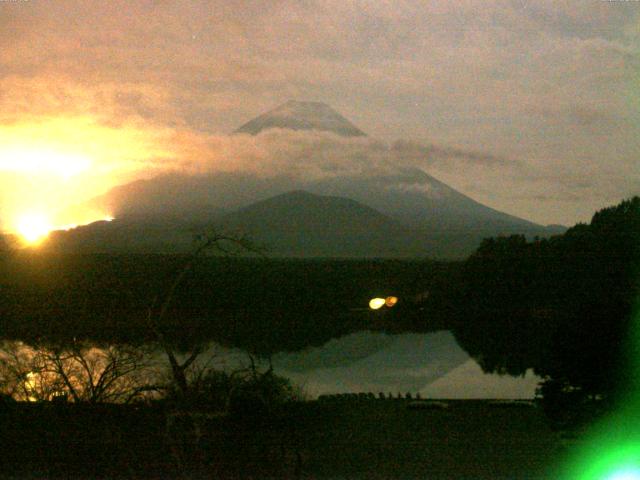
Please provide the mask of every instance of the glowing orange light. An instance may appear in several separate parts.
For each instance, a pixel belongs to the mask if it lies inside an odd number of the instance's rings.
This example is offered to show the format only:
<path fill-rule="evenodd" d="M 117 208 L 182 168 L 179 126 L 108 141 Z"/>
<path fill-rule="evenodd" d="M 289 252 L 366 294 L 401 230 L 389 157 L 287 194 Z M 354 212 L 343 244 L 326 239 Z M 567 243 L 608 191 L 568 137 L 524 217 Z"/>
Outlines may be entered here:
<path fill-rule="evenodd" d="M 0 160 L 0 171 L 8 171 L 17 172 L 34 175 L 55 175 L 67 179 L 77 175 L 89 169 L 91 165 L 91 160 L 79 154 L 65 153 L 59 152 L 52 149 L 43 148 L 25 147 L 23 146 L 18 148 L 3 148 Z"/>
<path fill-rule="evenodd" d="M 383 298 L 372 298 L 369 303 L 369 307 L 373 310 L 377 310 L 384 306 L 386 302 L 387 301 Z"/>
<path fill-rule="evenodd" d="M 398 298 L 394 296 L 390 296 L 385 299 L 385 305 L 388 307 L 392 307 L 398 302 Z"/>
<path fill-rule="evenodd" d="M 53 228 L 47 217 L 45 215 L 36 213 L 22 215 L 18 221 L 16 228 L 17 233 L 29 244 L 38 244 L 44 239 Z"/>
<path fill-rule="evenodd" d="M 174 131 L 131 122 L 115 126 L 104 125 L 101 118 L 90 116 L 47 116 L 0 124 L 0 187 L 2 191 L 2 203 L 0 207 L 0 230 L 19 233 L 26 243 L 37 242 L 45 236 L 45 230 L 59 229 L 105 219 L 105 212 L 93 212 L 87 201 L 106 192 L 117 184 L 147 173 L 147 166 L 155 167 L 158 159 L 177 158 L 181 153 L 180 144 L 173 141 Z M 47 222 L 23 219 L 25 212 L 34 212 L 45 213 Z M 49 228 L 44 227 L 43 223 L 50 223 Z"/>

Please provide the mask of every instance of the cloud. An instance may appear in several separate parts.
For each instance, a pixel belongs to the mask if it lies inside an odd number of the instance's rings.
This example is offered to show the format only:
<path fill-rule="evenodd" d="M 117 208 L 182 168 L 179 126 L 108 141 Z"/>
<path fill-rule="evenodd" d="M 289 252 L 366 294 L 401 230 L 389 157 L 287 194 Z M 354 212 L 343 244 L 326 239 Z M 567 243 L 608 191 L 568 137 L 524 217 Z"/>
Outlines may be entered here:
<path fill-rule="evenodd" d="M 1 54 L 5 70 L 23 77 L 66 74 L 95 85 L 121 82 L 146 86 L 162 85 L 170 98 L 156 98 L 154 105 L 171 103 L 181 117 L 199 129 L 233 128 L 243 115 L 251 116 L 282 100 L 276 91 L 287 97 L 321 95 L 332 102 L 346 92 L 359 103 L 372 99 L 377 107 L 383 98 L 392 111 L 399 98 L 410 96 L 446 105 L 455 116 L 467 102 L 505 107 L 500 95 L 524 94 L 512 80 L 527 75 L 527 82 L 543 81 L 564 65 L 577 66 L 576 73 L 591 62 L 597 65 L 604 59 L 576 58 L 574 30 L 582 28 L 586 33 L 577 37 L 581 41 L 624 45 L 624 26 L 633 20 L 633 12 L 602 5 L 589 8 L 551 4 L 536 5 L 523 2 L 523 8 L 506 2 L 462 2 L 450 7 L 438 2 L 333 2 L 273 2 L 259 7 L 249 2 L 234 2 L 233 6 L 223 2 L 109 2 L 86 10 L 82 2 L 71 1 L 42 6 L 33 1 L 30 6 L 2 5 L 3 10 L 12 13 L 14 29 L 6 30 L 4 43 L 15 47 Z M 539 27 L 554 24 L 553 34 L 540 32 Z M 560 62 L 547 62 L 547 55 L 557 56 Z M 526 33 L 526 43 L 518 37 Z M 220 120 L 226 114 L 231 122 Z M 506 75 L 505 82 L 495 76 Z"/>
<path fill-rule="evenodd" d="M 208 135 L 200 133 L 182 132 L 168 140 L 175 152 L 175 159 L 155 166 L 169 170 L 176 170 L 191 174 L 204 174 L 214 172 L 232 172 L 251 173 L 263 178 L 286 175 L 302 181 L 310 181 L 339 176 L 366 176 L 391 175 L 403 170 L 414 168 L 430 170 L 437 166 L 440 171 L 459 172 L 461 168 L 474 168 L 494 172 L 498 169 L 509 169 L 513 171 L 526 171 L 526 167 L 521 162 L 482 152 L 435 144 L 423 145 L 415 141 L 399 140 L 391 144 L 368 137 L 343 137 L 329 132 L 271 129 L 256 135 Z"/>
<path fill-rule="evenodd" d="M 462 190 L 468 185 L 488 193 L 479 200 L 524 216 L 564 223 L 602 205 L 616 191 L 627 187 L 620 179 L 634 175 L 633 162 L 640 150 L 640 113 L 636 83 L 640 60 L 640 10 L 634 2 L 603 2 L 468 0 L 458 2 L 401 0 L 392 2 L 327 0 L 255 2 L 123 1 L 98 2 L 89 9 L 83 0 L 58 2 L 0 2 L 0 96 L 0 124 L 56 116 L 90 117 L 109 127 L 136 125 L 139 130 L 168 130 L 165 140 L 178 151 L 172 161 L 150 161 L 196 171 L 212 168 L 234 168 L 244 165 L 267 174 L 259 160 L 267 158 L 305 174 L 300 160 L 310 157 L 314 176 L 343 171 L 346 158 L 360 170 L 394 162 L 427 166 Z M 297 139 L 294 147 L 281 146 L 278 139 L 259 138 L 255 143 L 221 138 L 247 120 L 291 98 L 326 101 L 372 136 L 390 144 L 395 138 L 411 138 L 424 147 L 339 144 L 317 139 Z M 562 183 L 551 178 L 546 186 L 531 183 L 529 170 L 542 170 L 569 179 L 587 170 L 597 177 L 612 179 L 610 168 L 619 170 L 618 180 L 588 202 L 541 205 L 509 202 L 510 190 L 535 196 Z M 296 161 L 286 162 L 278 148 L 295 156 Z M 322 154 L 308 150 L 317 147 Z"/>
<path fill-rule="evenodd" d="M 513 166 L 521 163 L 517 160 L 508 159 L 501 156 L 488 153 L 469 150 L 449 146 L 437 145 L 433 144 L 423 145 L 415 141 L 399 140 L 392 145 L 391 150 L 396 157 L 407 159 L 411 158 L 415 160 L 417 164 L 428 165 L 440 165 L 445 166 L 454 162 L 467 163 L 486 166 Z"/>
<path fill-rule="evenodd" d="M 582 130 L 586 132 L 601 132 L 610 134 L 616 131 L 622 131 L 629 132 L 638 128 L 631 119 L 619 111 L 613 112 L 598 104 L 582 103 L 569 103 L 565 105 L 561 105 L 531 108 L 530 112 L 534 115 L 539 115 L 547 121 L 552 122 L 564 123 L 568 126 Z"/>

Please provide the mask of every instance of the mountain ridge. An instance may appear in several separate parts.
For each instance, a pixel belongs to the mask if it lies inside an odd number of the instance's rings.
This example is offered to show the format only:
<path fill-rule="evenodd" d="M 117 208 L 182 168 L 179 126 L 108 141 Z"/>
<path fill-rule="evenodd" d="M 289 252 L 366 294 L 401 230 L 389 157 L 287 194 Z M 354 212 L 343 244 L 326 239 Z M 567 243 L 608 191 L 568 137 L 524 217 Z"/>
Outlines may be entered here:
<path fill-rule="evenodd" d="M 234 134 L 244 134 L 256 135 L 263 131 L 276 128 L 295 130 L 314 130 L 330 132 L 346 137 L 359 137 L 367 135 L 328 105 L 321 102 L 308 102 L 289 100 L 289 101 L 247 122 L 234 131 Z"/>
<path fill-rule="evenodd" d="M 218 231 L 242 232 L 258 244 L 269 247 L 269 255 L 278 257 L 319 258 L 462 258 L 471 253 L 485 236 L 485 231 L 468 231 L 442 228 L 412 227 L 360 201 L 338 195 L 321 195 L 300 189 L 289 190 L 232 210 L 207 208 L 192 215 L 161 213 L 126 213 L 110 222 L 98 222 L 66 231 L 54 232 L 42 248 L 66 252 L 99 253 L 117 252 L 152 253 L 187 253 L 193 249 L 195 236 L 212 228 Z M 538 234 L 545 230 L 541 226 Z"/>
<path fill-rule="evenodd" d="M 391 218 L 364 204 L 346 197 L 318 195 L 301 190 L 294 190 L 252 204 L 224 217 L 221 221 L 226 228 L 243 231 L 252 238 L 271 247 L 269 254 L 278 256 L 352 258 L 367 257 L 419 257 L 423 251 L 423 244 L 419 234 L 405 227 Z"/>
<path fill-rule="evenodd" d="M 473 252 L 484 238 L 515 234 L 545 237 L 565 230 L 557 226 L 543 226 L 489 207 L 447 185 L 419 168 L 405 167 L 393 170 L 391 158 L 375 158 L 386 167 L 365 169 L 359 174 L 329 173 L 318 179 L 305 179 L 286 172 L 262 176 L 247 172 L 214 172 L 196 175 L 168 173 L 118 186 L 87 203 L 90 209 L 109 212 L 117 218 L 126 218 L 126 223 L 116 222 L 105 229 L 126 228 L 133 235 L 157 235 L 167 237 L 163 249 L 184 249 L 188 243 L 181 240 L 179 246 L 170 247 L 170 243 L 188 232 L 223 220 L 238 229 L 255 230 L 259 236 L 273 243 L 281 256 L 287 253 L 277 245 L 285 245 L 294 256 L 305 256 L 303 245 L 309 248 L 307 255 L 403 256 L 414 255 L 451 259 L 463 258 Z M 254 135 L 272 128 L 318 130 L 346 136 L 361 136 L 365 134 L 325 103 L 289 101 L 241 126 L 235 132 Z M 339 235 L 349 235 L 352 247 L 342 248 L 337 244 Z M 380 236 L 376 228 L 366 230 L 365 219 L 386 233 Z M 339 222 L 352 224 L 352 231 L 340 227 Z M 163 224 L 174 233 L 162 233 L 159 225 Z M 338 148 L 344 141 L 327 136 L 326 142 L 339 141 Z M 366 234 L 373 237 L 367 248 L 364 238 Z M 337 158 L 348 166 L 351 157 Z M 273 232 L 268 232 L 267 218 L 271 220 Z M 299 216 L 297 224 L 291 222 L 293 213 Z M 138 218 L 139 231 L 133 225 L 133 217 Z M 366 165 L 367 157 L 357 159 L 359 164 Z M 334 211 L 334 217 L 328 217 L 323 210 Z M 293 231 L 295 224 L 302 229 L 296 235 Z M 341 220 L 335 215 L 341 212 L 346 216 Z M 375 155 L 385 154 L 380 149 Z M 347 168 L 338 171 L 354 171 Z M 140 242 L 132 242 L 141 248 Z"/>

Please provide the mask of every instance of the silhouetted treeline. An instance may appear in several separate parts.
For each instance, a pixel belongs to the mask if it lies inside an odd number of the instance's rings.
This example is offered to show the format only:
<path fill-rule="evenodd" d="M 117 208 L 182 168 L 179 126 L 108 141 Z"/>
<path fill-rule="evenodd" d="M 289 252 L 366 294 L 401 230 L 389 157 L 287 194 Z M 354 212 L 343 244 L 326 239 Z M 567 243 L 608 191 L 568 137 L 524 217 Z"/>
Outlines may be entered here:
<path fill-rule="evenodd" d="M 456 287 L 443 291 L 439 302 L 449 306 L 454 333 L 460 344 L 488 371 L 520 375 L 531 367 L 540 375 L 550 378 L 561 388 L 576 387 L 586 395 L 606 394 L 628 390 L 637 374 L 628 362 L 638 359 L 638 346 L 632 343 L 634 335 L 640 340 L 640 331 L 632 329 L 634 303 L 638 297 L 640 245 L 640 198 L 635 197 L 616 206 L 599 211 L 594 215 L 590 224 L 578 224 L 562 235 L 528 242 L 521 236 L 487 239 L 465 263 L 454 283 Z"/>
<path fill-rule="evenodd" d="M 444 275 L 455 265 L 425 261 L 401 261 L 275 260 L 271 259 L 203 257 L 199 259 L 180 284 L 164 321 L 163 330 L 177 345 L 187 349 L 195 343 L 210 340 L 264 354 L 316 345 L 357 330 L 373 329 L 393 331 L 417 324 L 417 313 L 405 300 L 428 290 L 436 278 Z M 67 342 L 74 338 L 102 342 L 124 342 L 136 344 L 156 339 L 149 327 L 147 316 L 150 307 L 161 302 L 173 280 L 185 265 L 186 257 L 179 255 L 58 255 L 22 251 L 5 257 L 0 263 L 0 337 L 26 341 Z M 396 295 L 401 299 L 397 306 L 385 312 L 369 312 L 367 307 L 370 297 Z M 426 330 L 438 328 L 430 322 L 419 327 Z"/>
<path fill-rule="evenodd" d="M 639 348 L 630 344 L 633 306 L 638 294 L 640 235 L 640 198 L 636 197 L 596 213 L 590 224 L 578 224 L 562 235 L 528 242 L 522 235 L 485 240 L 467 261 L 455 263 L 388 260 L 297 260 L 205 257 L 199 260 L 181 282 L 161 327 L 169 339 L 185 350 L 198 343 L 211 340 L 262 354 L 305 348 L 360 330 L 375 329 L 389 332 L 453 330 L 460 344 L 488 371 L 520 375 L 530 368 L 560 385 L 578 387 L 587 395 L 613 392 L 617 386 L 627 388 L 639 369 L 625 368 L 625 349 Z M 9 254 L 0 255 L 0 338 L 63 343 L 73 339 L 137 344 L 156 340 L 147 320 L 149 308 L 161 302 L 176 275 L 185 267 L 185 255 L 59 255 L 20 251 Z M 395 307 L 373 312 L 366 309 L 370 297 L 394 295 L 401 299 Z"/>

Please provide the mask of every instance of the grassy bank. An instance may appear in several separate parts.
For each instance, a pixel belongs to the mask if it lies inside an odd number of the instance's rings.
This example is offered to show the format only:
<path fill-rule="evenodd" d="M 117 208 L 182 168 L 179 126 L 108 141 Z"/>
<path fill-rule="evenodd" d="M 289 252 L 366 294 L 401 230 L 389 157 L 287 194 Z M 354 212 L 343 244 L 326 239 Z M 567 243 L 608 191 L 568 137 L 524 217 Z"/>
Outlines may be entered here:
<path fill-rule="evenodd" d="M 562 447 L 539 409 L 533 406 L 475 401 L 448 401 L 430 408 L 411 409 L 407 400 L 352 399 L 345 401 L 308 402 L 293 404 L 269 416 L 257 415 L 249 409 L 227 416 L 199 413 L 168 413 L 158 407 L 16 404 L 2 409 L 2 478 L 275 478 L 478 479 L 538 479 L 553 478 L 552 470 L 561 459 Z"/>

